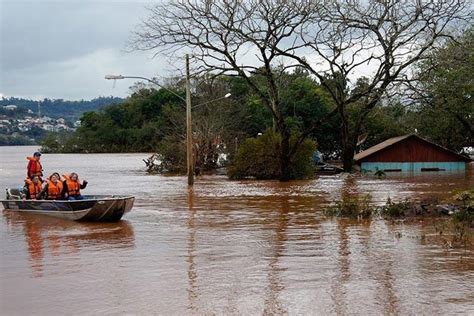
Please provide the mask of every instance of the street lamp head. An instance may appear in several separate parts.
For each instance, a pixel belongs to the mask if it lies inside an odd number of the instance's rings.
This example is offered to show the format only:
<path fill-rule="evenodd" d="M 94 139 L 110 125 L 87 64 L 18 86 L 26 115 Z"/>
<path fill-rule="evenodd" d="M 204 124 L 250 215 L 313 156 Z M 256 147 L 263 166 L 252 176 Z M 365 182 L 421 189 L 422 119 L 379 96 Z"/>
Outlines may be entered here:
<path fill-rule="evenodd" d="M 124 79 L 124 76 L 120 75 L 106 75 L 105 78 L 107 80 L 111 80 Z"/>
<path fill-rule="evenodd" d="M 227 93 L 224 97 L 225 98 L 229 98 L 232 94 L 231 93 Z"/>

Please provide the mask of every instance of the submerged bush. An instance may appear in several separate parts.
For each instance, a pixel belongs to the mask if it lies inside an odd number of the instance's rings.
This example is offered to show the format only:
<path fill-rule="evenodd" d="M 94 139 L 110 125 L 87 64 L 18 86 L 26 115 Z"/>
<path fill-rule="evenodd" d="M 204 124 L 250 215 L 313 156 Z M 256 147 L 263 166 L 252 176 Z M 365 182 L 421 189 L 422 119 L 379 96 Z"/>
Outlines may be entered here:
<path fill-rule="evenodd" d="M 474 190 L 467 190 L 465 191 L 455 192 L 454 200 L 462 203 L 462 206 L 465 208 L 474 208 Z"/>
<path fill-rule="evenodd" d="M 228 171 L 228 176 L 232 179 L 241 179 L 251 177 L 258 179 L 278 179 L 280 176 L 280 161 L 279 156 L 281 140 L 281 136 L 270 129 L 257 138 L 251 138 L 247 139 L 240 145 Z M 300 179 L 309 177 L 314 174 L 314 169 L 311 157 L 316 148 L 316 144 L 310 140 L 305 140 L 299 147 L 291 161 L 290 168 L 290 179 Z M 290 148 L 296 141 L 296 136 L 290 137 Z"/>
<path fill-rule="evenodd" d="M 412 214 L 415 207 L 414 204 L 406 199 L 404 201 L 400 202 L 394 202 L 389 198 L 388 197 L 386 204 L 379 209 L 379 212 L 382 217 L 387 218 L 397 218 L 404 217 L 410 214 Z"/>
<path fill-rule="evenodd" d="M 180 173 L 185 172 L 186 168 L 186 146 L 185 142 L 176 136 L 165 136 L 162 141 L 159 142 L 158 147 L 157 154 L 158 152 L 161 162 L 161 167 L 163 171 L 174 173 Z"/>
<path fill-rule="evenodd" d="M 376 214 L 377 209 L 371 205 L 372 198 L 370 194 L 362 196 L 352 195 L 347 194 L 342 196 L 342 198 L 340 201 L 336 201 L 324 211 L 325 215 L 333 217 L 363 218 L 369 218 Z"/>
<path fill-rule="evenodd" d="M 455 200 L 461 203 L 459 211 L 453 214 L 453 223 L 458 226 L 463 225 L 470 228 L 474 227 L 474 190 L 469 190 L 463 191 L 457 193 L 454 197 Z"/>
<path fill-rule="evenodd" d="M 457 212 L 453 215 L 453 222 L 456 223 L 463 223 L 470 227 L 474 227 L 474 209 L 472 208 L 463 208 Z"/>

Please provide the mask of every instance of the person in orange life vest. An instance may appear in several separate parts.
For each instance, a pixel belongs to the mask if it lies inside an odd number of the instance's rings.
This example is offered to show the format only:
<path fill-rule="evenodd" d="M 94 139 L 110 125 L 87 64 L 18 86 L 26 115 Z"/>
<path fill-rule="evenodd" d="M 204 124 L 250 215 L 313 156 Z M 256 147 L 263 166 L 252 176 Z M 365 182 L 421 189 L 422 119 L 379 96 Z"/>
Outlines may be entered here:
<path fill-rule="evenodd" d="M 40 194 L 42 191 L 42 183 L 38 175 L 33 175 L 31 179 L 27 178 L 25 181 L 25 185 L 23 189 L 23 193 L 25 194 L 27 200 L 28 199 L 35 200 L 40 198 Z"/>
<path fill-rule="evenodd" d="M 43 170 L 40 160 L 41 154 L 40 152 L 35 152 L 32 157 L 27 157 L 28 162 L 27 169 L 27 176 L 30 180 L 35 175 L 39 177 L 42 182 Z"/>
<path fill-rule="evenodd" d="M 50 200 L 58 200 L 62 199 L 63 185 L 64 184 L 60 181 L 60 177 L 58 173 L 53 173 L 46 181 L 46 183 L 42 190 L 40 194 L 40 197 Z"/>
<path fill-rule="evenodd" d="M 80 190 L 86 188 L 88 182 L 84 180 L 81 185 L 77 173 L 74 172 L 68 175 L 63 175 L 65 180 L 63 182 L 63 195 L 69 199 L 67 200 L 82 200 L 85 198 L 80 194 Z"/>

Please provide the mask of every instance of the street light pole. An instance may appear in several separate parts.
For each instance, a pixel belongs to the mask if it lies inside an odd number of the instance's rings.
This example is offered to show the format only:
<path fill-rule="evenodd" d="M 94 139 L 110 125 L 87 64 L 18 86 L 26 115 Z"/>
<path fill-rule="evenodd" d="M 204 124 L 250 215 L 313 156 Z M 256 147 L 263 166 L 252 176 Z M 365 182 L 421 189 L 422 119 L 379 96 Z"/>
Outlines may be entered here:
<path fill-rule="evenodd" d="M 182 100 L 186 102 L 186 133 L 187 139 L 186 143 L 187 151 L 187 165 L 188 185 L 191 186 L 194 184 L 194 173 L 193 150 L 193 146 L 192 123 L 191 112 L 192 106 L 191 102 L 190 79 L 189 59 L 189 55 L 186 53 L 186 100 L 180 95 L 157 82 L 151 79 L 145 77 L 137 76 L 109 75 L 104 76 L 106 80 L 136 79 L 145 80 L 154 84 L 172 93 L 176 96 Z M 225 96 L 199 104 L 194 107 L 196 107 L 220 100 L 232 96 L 228 92 Z"/>
<path fill-rule="evenodd" d="M 105 75 L 104 79 L 105 78 L 107 80 L 113 80 L 132 79 L 139 79 L 147 81 L 154 84 L 167 91 L 173 94 L 177 97 L 183 101 L 185 101 L 185 99 L 180 95 L 173 91 L 162 85 L 156 81 L 145 77 L 139 76 L 132 76 L 114 75 Z"/>
<path fill-rule="evenodd" d="M 188 185 L 192 186 L 194 182 L 194 177 L 193 154 L 192 141 L 193 137 L 192 132 L 192 122 L 191 109 L 192 107 L 191 102 L 190 79 L 189 60 L 189 56 L 190 55 L 186 54 L 186 128 L 187 140 L 186 144 L 187 148 L 187 165 Z"/>
<path fill-rule="evenodd" d="M 176 93 L 153 80 L 145 77 L 137 76 L 108 75 L 105 76 L 105 79 L 109 80 L 126 79 L 140 79 L 145 80 L 157 85 L 162 88 L 172 93 L 178 97 L 182 100 L 186 102 L 186 133 L 187 163 L 187 167 L 188 185 L 192 186 L 194 183 L 194 173 L 192 139 L 193 139 L 192 130 L 192 122 L 191 111 L 192 107 L 191 102 L 190 79 L 189 60 L 189 56 L 190 55 L 186 54 L 186 99 L 185 99 Z M 229 94 L 224 97 L 231 96 Z"/>

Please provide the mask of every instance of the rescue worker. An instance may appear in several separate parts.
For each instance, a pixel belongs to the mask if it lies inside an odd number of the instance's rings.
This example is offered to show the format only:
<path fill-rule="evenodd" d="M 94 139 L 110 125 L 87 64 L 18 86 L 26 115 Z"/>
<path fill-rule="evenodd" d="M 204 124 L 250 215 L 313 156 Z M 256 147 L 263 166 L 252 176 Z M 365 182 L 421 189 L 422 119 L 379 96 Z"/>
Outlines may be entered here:
<path fill-rule="evenodd" d="M 43 189 L 40 194 L 40 197 L 50 200 L 58 200 L 62 199 L 63 188 L 63 184 L 60 180 L 60 177 L 58 173 L 53 173 L 46 181 L 46 183 Z"/>
<path fill-rule="evenodd" d="M 28 199 L 33 200 L 40 199 L 40 194 L 42 191 L 42 183 L 38 175 L 33 175 L 31 179 L 26 177 L 25 181 L 25 185 L 23 189 L 23 193 L 25 194 L 27 200 Z"/>
<path fill-rule="evenodd" d="M 67 197 L 68 200 L 82 200 L 85 198 L 80 194 L 80 190 L 86 188 L 88 182 L 84 180 L 81 185 L 79 179 L 79 178 L 77 173 L 73 172 L 70 174 L 64 174 L 63 176 L 65 180 L 63 182 L 63 196 Z"/>
<path fill-rule="evenodd" d="M 40 152 L 35 152 L 32 157 L 27 157 L 28 162 L 27 171 L 27 176 L 31 181 L 33 176 L 38 176 L 41 182 L 42 182 L 43 170 L 40 160 L 41 154 Z"/>

